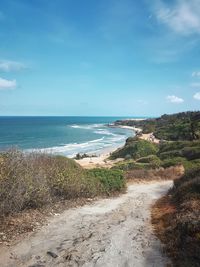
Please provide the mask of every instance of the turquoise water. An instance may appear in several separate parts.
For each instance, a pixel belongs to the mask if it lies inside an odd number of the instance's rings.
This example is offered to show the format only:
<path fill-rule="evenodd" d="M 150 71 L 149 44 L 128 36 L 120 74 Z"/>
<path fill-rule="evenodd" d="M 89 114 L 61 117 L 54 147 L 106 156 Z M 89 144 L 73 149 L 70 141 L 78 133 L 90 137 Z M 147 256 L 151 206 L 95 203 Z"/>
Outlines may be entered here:
<path fill-rule="evenodd" d="M 122 117 L 0 117 L 0 148 L 2 151 L 11 147 L 16 147 L 25 150 L 37 150 L 60 154 L 72 157 L 78 153 L 94 153 L 99 154 L 108 149 L 114 147 L 118 147 L 124 143 L 127 137 L 134 135 L 132 130 L 117 128 L 111 128 L 105 125 L 111 123 L 118 119 L 126 119 Z"/>

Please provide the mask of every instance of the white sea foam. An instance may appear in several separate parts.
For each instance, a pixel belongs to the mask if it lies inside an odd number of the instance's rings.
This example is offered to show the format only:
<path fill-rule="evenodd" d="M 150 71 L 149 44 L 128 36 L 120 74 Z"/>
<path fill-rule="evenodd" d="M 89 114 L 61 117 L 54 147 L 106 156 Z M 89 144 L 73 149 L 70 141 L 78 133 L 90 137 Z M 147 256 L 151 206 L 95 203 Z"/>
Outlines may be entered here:
<path fill-rule="evenodd" d="M 104 137 L 94 140 L 86 142 L 80 143 L 74 143 L 66 144 L 58 146 L 53 146 L 55 147 L 37 149 L 27 150 L 29 152 L 33 151 L 38 152 L 56 154 L 62 154 L 69 157 L 73 157 L 78 153 L 87 153 L 91 154 L 95 153 L 99 153 L 104 149 L 109 147 L 116 146 L 116 144 L 122 144 L 121 142 L 125 141 L 125 136 L 119 136 L 115 136 L 110 138 L 106 138 Z"/>
<path fill-rule="evenodd" d="M 79 125 L 75 124 L 70 126 L 71 128 L 80 129 L 89 129 L 87 130 L 98 128 L 103 126 L 103 124 L 87 124 Z"/>
<path fill-rule="evenodd" d="M 48 147 L 50 148 L 34 149 L 30 151 L 38 151 L 48 153 L 57 154 L 61 154 L 70 157 L 74 157 L 77 153 L 81 153 L 81 154 L 85 153 L 90 154 L 99 154 L 106 149 L 111 148 L 115 148 L 120 146 L 124 144 L 126 137 L 127 139 L 127 135 L 125 132 L 124 134 L 120 132 L 118 133 L 114 132 L 113 134 L 112 130 L 102 124 L 89 124 L 81 125 L 76 124 L 69 126 L 75 129 L 82 129 L 91 130 L 92 133 L 101 135 L 102 137 L 97 139 L 81 143 L 77 143 L 61 144 L 58 146 Z"/>
<path fill-rule="evenodd" d="M 102 129 L 99 129 L 93 132 L 97 134 L 105 135 L 118 136 L 115 134 L 110 132 L 110 131 Z"/>

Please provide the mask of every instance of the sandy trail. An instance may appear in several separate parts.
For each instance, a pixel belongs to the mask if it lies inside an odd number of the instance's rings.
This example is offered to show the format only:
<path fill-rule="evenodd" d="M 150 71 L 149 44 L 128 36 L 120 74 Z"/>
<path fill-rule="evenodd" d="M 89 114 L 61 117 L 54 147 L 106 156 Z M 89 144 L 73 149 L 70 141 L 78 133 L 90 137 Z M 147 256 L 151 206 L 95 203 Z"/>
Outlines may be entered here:
<path fill-rule="evenodd" d="M 68 266 L 81 266 L 88 267 L 97 266 L 108 267 L 149 266 L 160 267 L 165 266 L 168 260 L 161 255 L 161 245 L 153 234 L 150 222 L 150 207 L 153 202 L 167 191 L 172 184 L 171 180 L 144 184 L 133 184 L 128 187 L 127 193 L 116 198 L 99 200 L 91 204 L 78 208 L 68 210 L 59 215 L 50 219 L 48 225 L 43 226 L 41 230 L 12 247 L 3 247 L 0 251 L 0 267 L 30 267 L 46 267 L 57 266 L 61 267 Z M 55 253 L 55 258 L 47 254 L 48 251 Z"/>

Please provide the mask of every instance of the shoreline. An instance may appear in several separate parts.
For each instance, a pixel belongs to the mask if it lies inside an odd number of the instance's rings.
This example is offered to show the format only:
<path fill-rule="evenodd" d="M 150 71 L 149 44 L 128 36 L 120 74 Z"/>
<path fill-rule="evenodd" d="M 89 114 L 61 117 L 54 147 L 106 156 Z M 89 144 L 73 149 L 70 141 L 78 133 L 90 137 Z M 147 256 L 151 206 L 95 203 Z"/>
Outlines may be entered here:
<path fill-rule="evenodd" d="M 143 129 L 132 126 L 118 125 L 120 126 L 116 125 L 118 126 L 113 126 L 117 128 L 128 129 L 133 130 L 135 132 L 142 132 L 142 130 Z"/>
<path fill-rule="evenodd" d="M 111 147 L 106 149 L 101 153 L 95 157 L 90 156 L 82 159 L 76 160 L 74 160 L 84 168 L 89 169 L 101 167 L 107 168 L 111 168 L 115 163 L 125 160 L 123 158 L 119 158 L 115 160 L 112 160 L 108 159 L 111 153 L 120 148 L 124 146 L 125 143 L 121 144 L 123 145 L 115 146 Z M 116 125 L 112 124 L 114 125 L 110 125 L 107 127 L 117 128 L 128 129 L 133 130 L 133 135 L 129 135 L 131 136 L 129 137 L 136 136 L 137 131 L 139 133 L 141 133 L 143 129 L 132 126 L 118 125 Z M 151 134 L 145 135 L 146 134 L 142 134 L 139 139 L 148 140 Z"/>
<path fill-rule="evenodd" d="M 124 159 L 120 158 L 115 160 L 110 160 L 108 159 L 111 153 L 125 145 L 126 139 L 124 143 L 120 145 L 116 145 L 112 147 L 105 149 L 95 157 L 90 157 L 90 153 L 88 153 L 89 157 L 83 158 L 84 159 L 74 160 L 79 164 L 84 168 L 89 169 L 100 167 L 102 167 L 111 168 L 114 164 L 123 160 Z M 141 133 L 142 129 L 130 126 L 125 126 L 121 125 L 114 126 L 114 125 L 112 126 L 107 126 L 110 127 L 117 128 L 128 129 L 133 130 L 133 134 L 129 136 L 135 136 L 137 131 Z"/>
<path fill-rule="evenodd" d="M 84 168 L 89 169 L 101 167 L 111 168 L 113 165 L 113 164 L 123 160 L 124 159 L 110 160 L 108 159 L 111 153 L 120 148 L 121 146 L 121 145 L 119 146 L 111 147 L 106 149 L 99 154 L 95 157 L 90 156 L 82 159 L 77 160 L 75 159 L 76 162 Z"/>

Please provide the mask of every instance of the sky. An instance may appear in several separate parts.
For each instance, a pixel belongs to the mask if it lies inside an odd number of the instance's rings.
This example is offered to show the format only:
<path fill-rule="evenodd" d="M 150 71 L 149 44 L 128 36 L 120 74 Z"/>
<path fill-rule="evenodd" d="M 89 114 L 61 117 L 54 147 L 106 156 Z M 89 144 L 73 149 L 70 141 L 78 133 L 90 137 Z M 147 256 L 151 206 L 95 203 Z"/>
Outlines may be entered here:
<path fill-rule="evenodd" d="M 165 113 L 174 113 L 183 111 L 200 109 L 200 0 L 139 0 L 35 0 L 0 0 L 0 115 L 32 115 L 97 116 L 158 116 Z"/>

